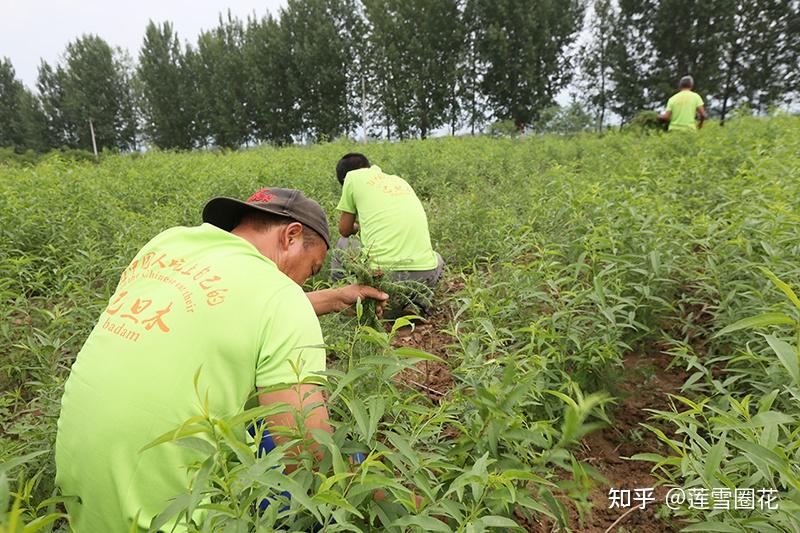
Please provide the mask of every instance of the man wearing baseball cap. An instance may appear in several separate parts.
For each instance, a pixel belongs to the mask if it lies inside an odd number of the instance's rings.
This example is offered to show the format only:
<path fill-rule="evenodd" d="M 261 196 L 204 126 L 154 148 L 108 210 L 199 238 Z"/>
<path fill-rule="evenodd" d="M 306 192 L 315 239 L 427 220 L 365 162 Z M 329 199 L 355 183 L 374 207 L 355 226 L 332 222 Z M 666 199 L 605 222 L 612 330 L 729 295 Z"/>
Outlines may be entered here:
<path fill-rule="evenodd" d="M 78 497 L 67 504 L 73 529 L 79 533 L 129 531 L 134 520 L 140 528 L 148 528 L 152 518 L 165 509 L 173 497 L 186 492 L 191 477 L 185 468 L 203 457 L 197 451 L 174 445 L 163 445 L 140 451 L 151 441 L 197 414 L 198 403 L 193 376 L 198 375 L 197 390 L 207 401 L 211 415 L 222 418 L 242 411 L 247 400 L 258 389 L 261 404 L 286 403 L 302 413 L 304 405 L 318 404 L 304 421 L 307 429 L 330 429 L 321 391 L 312 384 L 299 383 L 325 368 L 325 353 L 317 315 L 344 309 L 363 297 L 384 300 L 388 297 L 374 288 L 354 285 L 304 294 L 301 285 L 321 268 L 330 245 L 327 217 L 319 204 L 293 189 L 261 189 L 245 202 L 229 198 L 213 198 L 204 208 L 202 226 L 170 228 L 156 236 L 140 250 L 122 274 L 116 290 L 77 357 L 65 386 L 56 442 L 57 482 L 64 495 Z M 268 420 L 268 425 L 297 426 L 292 412 Z"/>

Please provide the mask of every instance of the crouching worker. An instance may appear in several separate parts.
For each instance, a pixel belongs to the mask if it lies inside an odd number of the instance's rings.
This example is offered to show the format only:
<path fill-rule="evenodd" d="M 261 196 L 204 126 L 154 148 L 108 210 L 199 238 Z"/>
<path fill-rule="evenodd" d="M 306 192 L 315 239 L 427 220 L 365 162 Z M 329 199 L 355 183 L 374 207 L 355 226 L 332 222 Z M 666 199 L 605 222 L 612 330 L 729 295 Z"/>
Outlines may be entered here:
<path fill-rule="evenodd" d="M 246 202 L 216 197 L 205 206 L 202 226 L 176 227 L 162 232 L 145 245 L 122 274 L 116 290 L 77 357 L 65 386 L 56 441 L 56 482 L 64 495 L 78 497 L 67 504 L 73 529 L 79 533 L 115 533 L 148 528 L 152 519 L 168 506 L 172 498 L 187 491 L 191 479 L 186 467 L 198 459 L 198 453 L 182 446 L 162 445 L 141 451 L 148 443 L 197 414 L 198 403 L 192 378 L 200 367 L 198 390 L 207 395 L 212 416 L 227 417 L 242 411 L 246 402 L 258 389 L 271 388 L 258 396 L 261 404 L 285 403 L 302 412 L 303 405 L 318 404 L 305 421 L 307 428 L 330 430 L 321 390 L 311 385 L 299 385 L 291 363 L 300 362 L 300 379 L 326 368 L 321 329 L 316 315 L 345 309 L 361 298 L 385 300 L 387 296 L 373 288 L 355 285 L 305 294 L 300 286 L 321 268 L 330 244 L 326 214 L 318 204 L 295 190 L 274 188 L 260 190 Z M 294 417 L 287 413 L 279 425 L 294 426 Z"/>
<path fill-rule="evenodd" d="M 349 153 L 342 157 L 336 166 L 337 179 L 342 186 L 342 195 L 337 208 L 340 212 L 339 228 L 340 236 L 331 263 L 332 279 L 339 280 L 346 274 L 342 259 L 348 249 L 360 249 L 363 256 L 367 257 L 371 268 L 391 275 L 394 280 L 414 280 L 432 287 L 441 279 L 445 265 L 441 255 L 432 248 L 426 213 L 412 187 L 400 177 L 384 173 L 378 166 L 372 165 L 363 154 Z"/>

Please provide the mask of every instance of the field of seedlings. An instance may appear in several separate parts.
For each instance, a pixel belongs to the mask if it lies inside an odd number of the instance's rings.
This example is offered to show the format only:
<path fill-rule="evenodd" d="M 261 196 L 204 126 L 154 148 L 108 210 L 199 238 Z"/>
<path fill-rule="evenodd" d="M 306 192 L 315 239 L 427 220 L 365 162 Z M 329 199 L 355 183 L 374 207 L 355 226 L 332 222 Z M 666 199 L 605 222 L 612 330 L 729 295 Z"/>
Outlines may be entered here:
<path fill-rule="evenodd" d="M 0 166 L 0 531 L 68 530 L 62 496 L 55 490 L 53 448 L 62 387 L 77 352 L 112 295 L 122 270 L 150 237 L 174 225 L 197 225 L 204 202 L 217 194 L 245 198 L 263 186 L 295 187 L 320 201 L 334 226 L 340 189 L 333 167 L 344 152 L 360 150 L 384 170 L 408 179 L 427 208 L 434 245 L 449 265 L 426 322 L 375 323 L 368 308 L 321 318 L 328 349 L 327 390 L 335 434 L 318 435 L 327 453 L 321 463 L 302 455 L 291 475 L 279 473 L 285 445 L 258 459 L 244 429 L 263 409 L 224 420 L 198 407 L 197 417 L 153 445 L 201 449 L 208 459 L 196 465 L 196 483 L 151 524 L 154 532 L 177 515 L 194 531 L 377 531 L 800 532 L 800 117 L 780 116 L 768 119 L 744 118 L 706 127 L 696 135 L 621 133 L 505 138 L 463 137 L 364 145 L 340 142 L 309 147 L 263 148 L 226 153 L 152 153 L 106 157 L 98 164 L 48 157 L 34 166 Z M 328 286 L 328 267 L 307 288 Z M 386 502 L 372 499 L 374 489 L 387 491 Z M 277 503 L 260 512 L 257 506 L 265 497 Z M 358 451 L 367 458 L 359 465 L 347 460 Z"/>

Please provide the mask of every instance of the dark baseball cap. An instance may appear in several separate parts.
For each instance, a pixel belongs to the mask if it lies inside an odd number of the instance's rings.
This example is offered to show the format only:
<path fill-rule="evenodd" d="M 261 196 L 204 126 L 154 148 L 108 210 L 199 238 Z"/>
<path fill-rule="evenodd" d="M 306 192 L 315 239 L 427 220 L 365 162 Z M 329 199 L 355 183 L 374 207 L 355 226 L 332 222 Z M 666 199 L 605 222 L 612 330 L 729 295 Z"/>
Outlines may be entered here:
<path fill-rule="evenodd" d="M 321 236 L 328 248 L 330 248 L 330 237 L 326 213 L 317 202 L 304 196 L 299 190 L 282 188 L 262 188 L 245 201 L 226 197 L 217 197 L 212 199 L 205 205 L 202 215 L 203 221 L 214 225 L 229 232 L 238 225 L 243 215 L 250 211 L 259 211 L 288 218 L 309 227 Z"/>

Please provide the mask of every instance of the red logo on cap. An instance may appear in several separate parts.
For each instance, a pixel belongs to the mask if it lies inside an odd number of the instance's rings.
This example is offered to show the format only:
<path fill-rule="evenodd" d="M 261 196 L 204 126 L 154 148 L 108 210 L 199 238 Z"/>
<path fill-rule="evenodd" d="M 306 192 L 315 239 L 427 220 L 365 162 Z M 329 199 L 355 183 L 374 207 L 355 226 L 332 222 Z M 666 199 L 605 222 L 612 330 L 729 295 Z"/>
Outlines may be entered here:
<path fill-rule="evenodd" d="M 275 196 L 269 192 L 269 189 L 265 188 L 258 191 L 251 196 L 247 201 L 250 202 L 264 202 L 268 203 L 272 201 Z"/>

